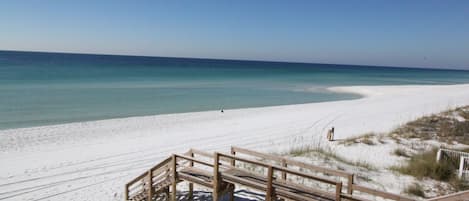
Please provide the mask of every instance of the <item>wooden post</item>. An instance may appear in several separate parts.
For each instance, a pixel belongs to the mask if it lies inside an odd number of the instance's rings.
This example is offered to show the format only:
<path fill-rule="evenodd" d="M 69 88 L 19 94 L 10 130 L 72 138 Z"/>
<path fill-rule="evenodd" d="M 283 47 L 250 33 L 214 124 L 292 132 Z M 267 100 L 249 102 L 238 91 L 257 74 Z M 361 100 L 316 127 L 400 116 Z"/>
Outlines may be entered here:
<path fill-rule="evenodd" d="M 214 157 L 213 182 L 213 191 L 212 195 L 213 199 L 211 200 L 215 201 L 218 201 L 219 195 L 218 196 L 219 190 L 219 158 L 220 156 L 218 152 L 215 152 Z"/>
<path fill-rule="evenodd" d="M 441 158 L 441 150 L 440 148 L 437 152 L 436 159 L 437 162 L 439 162 Z"/>
<path fill-rule="evenodd" d="M 172 178 L 173 182 L 172 180 L 171 198 L 172 201 L 176 201 L 177 197 L 176 196 L 177 177 L 177 160 L 176 155 L 173 155 L 172 158 Z"/>
<path fill-rule="evenodd" d="M 231 151 L 230 151 L 232 155 L 236 155 L 236 153 L 233 147 L 231 147 Z M 233 166 L 234 168 L 235 164 L 235 160 L 233 159 L 231 159 L 231 166 Z"/>
<path fill-rule="evenodd" d="M 352 174 L 351 173 L 348 177 L 347 192 L 350 196 L 351 195 L 353 194 L 353 186 L 352 188 L 354 181 L 354 175 Z"/>
<path fill-rule="evenodd" d="M 127 183 L 125 186 L 125 190 L 124 195 L 125 201 L 128 201 L 129 199 L 129 194 L 128 190 L 129 186 Z"/>
<path fill-rule="evenodd" d="M 334 200 L 339 201 L 341 200 L 341 199 L 342 183 L 343 182 L 337 182 L 336 185 L 336 199 Z"/>
<path fill-rule="evenodd" d="M 281 172 L 282 176 L 281 174 L 282 180 L 285 180 L 286 182 L 287 178 L 287 173 L 284 171 Z M 281 163 L 282 167 L 287 168 L 287 164 L 285 159 L 282 159 Z"/>
<path fill-rule="evenodd" d="M 230 192 L 230 201 L 234 201 L 234 193 L 235 187 L 233 183 L 233 187 Z M 235 149 L 234 151 L 234 147 L 231 147 L 230 152 L 234 157 L 236 154 Z M 235 167 L 235 159 L 231 159 L 230 164 L 231 162 L 231 166 Z"/>
<path fill-rule="evenodd" d="M 152 200 L 153 196 L 153 182 L 152 177 L 153 179 L 153 172 L 151 168 L 148 172 L 148 193 L 147 191 L 148 200 Z"/>
<path fill-rule="evenodd" d="M 233 201 L 234 201 L 234 197 L 235 185 L 233 184 L 229 184 L 230 186 L 230 199 L 228 200 Z"/>
<path fill-rule="evenodd" d="M 191 182 L 189 182 L 189 194 L 188 198 L 189 200 L 193 200 L 193 183 Z M 194 166 L 194 162 L 192 160 L 189 162 L 189 166 L 192 167 Z M 193 159 L 194 156 L 194 154 L 191 149 L 190 154 L 190 155 Z"/>
<path fill-rule="evenodd" d="M 273 167 L 271 166 L 268 167 L 267 180 L 267 188 L 266 197 L 266 201 L 273 201 L 274 199 L 274 195 L 272 183 L 273 183 Z"/>
<path fill-rule="evenodd" d="M 458 175 L 459 178 L 462 178 L 464 170 L 464 156 L 460 156 L 460 163 Z"/>

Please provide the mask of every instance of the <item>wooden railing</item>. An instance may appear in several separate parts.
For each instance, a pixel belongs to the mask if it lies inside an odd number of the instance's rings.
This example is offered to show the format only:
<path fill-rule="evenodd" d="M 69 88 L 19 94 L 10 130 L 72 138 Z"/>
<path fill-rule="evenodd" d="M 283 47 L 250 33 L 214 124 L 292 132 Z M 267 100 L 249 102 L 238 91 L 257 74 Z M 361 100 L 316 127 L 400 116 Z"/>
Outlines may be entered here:
<path fill-rule="evenodd" d="M 458 168 L 458 170 L 457 174 L 460 178 L 465 179 L 468 177 L 469 173 L 469 153 L 454 150 L 446 149 L 439 149 L 437 153 L 436 160 L 439 161 L 444 160 L 449 161 Z"/>
<path fill-rule="evenodd" d="M 351 200 L 366 200 L 358 197 L 351 196 L 354 191 L 358 191 L 362 193 L 365 193 L 370 195 L 387 199 L 407 201 L 414 200 L 403 196 L 394 194 L 382 191 L 380 191 L 366 187 L 354 184 L 354 174 L 343 171 L 326 168 L 305 163 L 279 156 L 267 154 L 233 146 L 231 149 L 231 154 L 235 155 L 238 153 L 242 154 L 261 158 L 269 160 L 274 161 L 281 164 L 281 166 L 286 168 L 294 166 L 312 171 L 343 178 L 347 180 L 347 195 L 342 194 L 342 197 Z M 282 174 L 282 179 L 286 180 L 287 176 L 284 171 Z"/>
<path fill-rule="evenodd" d="M 428 201 L 468 201 L 469 199 L 469 190 L 465 191 L 459 192 L 453 194 L 442 196 L 434 198 L 427 200 Z"/>
<path fill-rule="evenodd" d="M 385 199 L 389 199 L 399 201 L 414 201 L 414 199 L 412 199 L 399 195 L 386 192 L 362 186 L 355 184 L 353 184 L 352 187 L 353 191 L 357 191 L 371 195 L 378 197 L 384 198 Z"/>
<path fill-rule="evenodd" d="M 170 156 L 161 162 L 142 174 L 138 176 L 129 182 L 125 186 L 125 191 L 124 195 L 126 200 L 130 200 L 134 197 L 142 194 L 145 192 L 148 197 L 153 197 L 154 190 L 153 185 L 158 183 L 165 179 L 169 176 L 169 165 L 172 159 Z"/>
<path fill-rule="evenodd" d="M 226 154 L 219 153 L 215 153 L 214 172 L 214 182 L 218 182 L 220 175 L 219 167 L 221 158 L 226 158 L 231 160 L 231 164 L 234 168 L 236 161 L 247 163 L 258 166 L 263 167 L 267 169 L 267 184 L 265 188 L 266 194 L 266 200 L 274 200 L 275 196 L 274 195 L 273 180 L 274 182 L 274 172 L 278 171 L 282 174 L 289 174 L 321 182 L 335 186 L 335 200 L 338 201 L 341 199 L 342 183 L 310 174 L 274 165 L 272 165 L 257 161 Z M 214 193 L 218 192 L 218 185 L 214 183 Z M 214 201 L 218 197 L 218 195 L 214 195 Z M 246 183 L 251 183 L 251 181 L 245 180 Z M 237 180 L 242 180 L 241 178 Z M 255 186 L 255 184 L 252 185 Z"/>
<path fill-rule="evenodd" d="M 455 162 L 455 165 L 459 165 L 461 156 L 465 157 L 469 157 L 469 153 L 453 150 L 448 149 L 444 149 L 440 148 L 437 153 L 437 157 L 436 160 L 439 161 L 443 159 L 444 160 L 450 160 Z"/>
<path fill-rule="evenodd" d="M 279 156 L 267 154 L 246 149 L 232 146 L 231 149 L 231 155 L 235 155 L 239 153 L 252 156 L 277 162 L 283 167 L 285 168 L 294 166 L 312 171 L 343 178 L 347 179 L 347 193 L 352 195 L 352 189 L 351 187 L 354 181 L 354 174 L 343 171 L 326 168 L 305 163 Z M 282 173 L 282 179 L 286 180 L 287 178 L 286 173 Z"/>
<path fill-rule="evenodd" d="M 273 200 L 277 197 L 286 198 L 292 198 L 295 200 L 305 200 L 298 197 L 295 192 L 287 189 L 293 189 L 307 193 L 308 196 L 321 196 L 338 201 L 342 199 L 347 200 L 364 201 L 366 199 L 352 195 L 355 191 L 386 199 L 408 201 L 413 200 L 403 196 L 376 190 L 362 186 L 353 183 L 353 174 L 342 171 L 325 168 L 308 164 L 282 157 L 262 153 L 232 146 L 230 154 L 217 153 L 208 153 L 203 151 L 192 149 L 183 154 L 174 154 L 135 178 L 125 185 L 125 200 L 149 200 L 148 198 L 155 199 L 156 193 L 165 193 L 172 201 L 176 200 L 176 187 L 178 182 L 185 181 L 189 181 L 189 199 L 193 198 L 193 184 L 198 184 L 213 189 L 213 200 L 217 201 L 222 193 L 221 188 L 227 190 L 226 185 L 234 185 L 239 180 L 240 184 L 266 192 L 266 200 Z M 295 183 L 294 178 L 302 178 L 330 186 L 334 189 L 333 193 L 330 187 L 324 190 L 308 187 L 308 185 Z M 348 179 L 347 180 L 347 189 L 346 194 L 342 192 L 343 185 L 342 181 L 328 178 L 291 168 L 297 167 L 311 171 Z M 186 169 L 201 170 L 201 166 L 207 175 L 204 180 L 190 172 Z M 244 177 L 228 172 L 232 170 L 236 170 L 235 172 L 251 175 L 255 178 L 260 180 L 249 180 Z M 252 166 L 263 169 L 262 173 L 253 170 L 241 165 L 241 163 L 250 164 Z M 256 160 L 259 158 L 265 160 L 275 161 L 276 163 Z M 245 155 L 251 157 L 240 157 L 240 155 Z M 234 186 L 229 190 L 233 193 Z"/>

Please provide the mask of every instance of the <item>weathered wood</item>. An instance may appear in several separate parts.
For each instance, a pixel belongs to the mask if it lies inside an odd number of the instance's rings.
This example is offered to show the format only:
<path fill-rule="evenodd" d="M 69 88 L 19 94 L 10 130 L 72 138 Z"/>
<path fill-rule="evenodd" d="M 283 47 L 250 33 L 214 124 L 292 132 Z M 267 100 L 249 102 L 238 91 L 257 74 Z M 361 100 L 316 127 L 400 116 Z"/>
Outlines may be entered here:
<path fill-rule="evenodd" d="M 276 166 L 272 166 L 274 169 L 275 170 L 283 171 L 284 172 L 298 176 L 303 177 L 310 179 L 311 179 L 326 183 L 333 185 L 337 184 L 336 183 L 336 181 L 329 179 L 321 177 L 307 173 L 302 172 L 295 170 L 293 170 L 281 167 Z"/>
<path fill-rule="evenodd" d="M 273 191 L 273 170 L 272 166 L 270 166 L 268 167 L 267 178 L 267 183 L 266 200 L 268 201 L 272 201 L 274 200 Z"/>
<path fill-rule="evenodd" d="M 125 200 L 126 201 L 130 200 L 129 199 L 129 189 L 128 191 L 129 186 L 127 183 L 125 186 L 124 196 Z"/>
<path fill-rule="evenodd" d="M 265 191 L 267 190 L 266 185 L 265 185 L 261 183 L 252 181 L 241 177 L 235 176 L 228 174 L 223 174 L 223 179 L 228 182 L 231 183 L 236 183 L 241 185 L 248 186 L 251 188 L 257 189 L 258 190 Z"/>
<path fill-rule="evenodd" d="M 219 195 L 218 196 L 219 190 L 219 164 L 220 154 L 216 152 L 214 157 L 213 172 L 213 194 L 212 192 L 213 201 L 218 201 Z"/>
<path fill-rule="evenodd" d="M 347 194 L 342 194 L 341 197 L 348 201 L 370 201 L 370 200 L 359 197 L 353 195 Z"/>
<path fill-rule="evenodd" d="M 172 201 L 176 201 L 177 197 L 177 188 L 176 190 L 177 182 L 175 181 L 179 180 L 177 178 L 177 156 L 174 154 L 172 157 L 172 165 L 171 169 L 172 173 L 172 179 L 173 179 L 171 191 L 171 199 Z"/>
<path fill-rule="evenodd" d="M 189 200 L 193 200 L 193 183 L 191 182 L 189 182 L 189 193 L 188 198 Z M 190 157 L 194 158 L 194 153 L 192 149 L 191 149 L 189 154 L 190 156 Z M 192 161 L 190 161 L 189 166 L 192 167 L 194 166 L 194 162 Z"/>
<path fill-rule="evenodd" d="M 198 155 L 204 156 L 205 157 L 212 158 L 214 157 L 213 153 L 210 153 L 203 151 L 195 149 L 191 149 L 193 154 Z M 194 155 L 191 156 L 194 157 Z"/>
<path fill-rule="evenodd" d="M 177 157 L 175 158 L 180 158 L 185 160 L 194 162 L 195 163 L 204 165 L 209 167 L 213 167 L 213 164 L 211 164 L 207 162 L 191 157 L 177 154 L 173 154 Z"/>
<path fill-rule="evenodd" d="M 322 190 L 316 189 L 311 188 L 307 186 L 295 183 L 289 181 L 277 180 L 279 181 L 274 181 L 274 185 L 277 186 L 278 189 L 294 189 L 297 191 L 301 191 L 309 194 L 314 195 L 317 197 L 328 198 L 334 198 L 335 196 L 335 192 L 333 193 Z"/>
<path fill-rule="evenodd" d="M 413 201 L 413 199 L 410 199 L 403 196 L 390 193 L 386 192 L 380 191 L 366 187 L 354 184 L 352 186 L 354 191 L 361 191 L 359 192 L 367 193 L 372 195 L 381 197 L 387 199 L 397 200 L 402 201 Z"/>
<path fill-rule="evenodd" d="M 184 180 L 187 181 L 196 183 L 205 187 L 212 188 L 214 183 L 206 181 L 200 178 L 187 173 L 179 172 L 178 175 L 179 178 Z"/>
<path fill-rule="evenodd" d="M 160 168 L 165 165 L 167 165 L 170 161 L 171 163 L 172 157 L 167 157 L 169 158 L 166 158 L 161 162 L 151 168 L 151 170 L 155 170 Z"/>
<path fill-rule="evenodd" d="M 147 191 L 148 195 L 148 200 L 152 200 L 153 196 L 153 171 L 150 169 L 148 172 L 148 187 Z"/>
<path fill-rule="evenodd" d="M 283 198 L 297 201 L 302 200 L 338 201 L 341 200 L 366 201 L 367 200 L 356 196 L 352 196 L 353 191 L 359 191 L 363 193 L 388 199 L 407 201 L 412 200 L 402 196 L 372 189 L 354 184 L 353 178 L 353 174 L 315 166 L 277 156 L 270 155 L 244 149 L 232 147 L 230 154 L 216 153 L 212 154 L 205 152 L 192 149 L 182 155 L 175 154 L 156 165 L 146 172 L 140 175 L 125 185 L 124 199 L 129 200 L 150 200 L 154 197 L 159 197 L 167 188 L 170 200 L 176 200 L 177 192 L 177 184 L 182 181 L 189 182 L 189 199 L 192 199 L 194 184 L 205 186 L 213 190 L 213 200 L 218 201 L 223 193 L 230 193 L 230 200 L 234 199 L 234 184 L 242 185 L 251 188 L 266 192 L 266 200 L 275 200 L 278 198 Z M 292 175 L 335 186 L 335 192 L 315 189 L 303 184 L 298 184 L 287 180 L 287 175 Z M 341 177 L 347 178 L 347 189 L 346 194 L 342 192 L 343 184 L 342 182 L 294 169 L 291 167 L 299 167 L 305 169 Z M 267 170 L 267 175 L 257 173 L 242 166 L 237 167 L 235 166 L 238 162 L 250 164 Z M 255 160 L 249 158 L 239 157 L 238 153 L 266 159 L 276 161 L 275 163 Z M 205 159 L 200 161 L 196 156 L 206 157 L 214 160 L 209 162 Z M 275 173 L 280 174 L 281 178 L 275 179 Z M 205 166 L 203 169 L 199 168 L 200 165 Z"/>
<path fill-rule="evenodd" d="M 341 199 L 342 183 L 343 182 L 337 182 L 336 185 L 336 199 L 334 200 L 339 201 L 341 200 Z"/>
<path fill-rule="evenodd" d="M 138 182 L 142 182 L 140 181 L 145 178 L 147 176 L 148 172 L 145 172 L 135 178 L 126 184 L 130 186 L 129 187 L 133 185 Z"/>
<path fill-rule="evenodd" d="M 236 151 L 235 151 L 234 147 L 231 147 L 230 151 L 231 155 L 236 155 Z M 233 168 L 236 164 L 235 165 L 235 160 L 233 159 L 231 159 L 231 166 L 233 166 Z"/>
<path fill-rule="evenodd" d="M 465 191 L 464 191 L 442 196 L 430 199 L 427 201 L 464 201 L 469 200 L 469 190 Z"/>
<path fill-rule="evenodd" d="M 282 159 L 281 162 L 281 166 L 285 168 L 289 167 L 288 166 L 285 159 Z M 280 177 L 284 180 L 287 180 L 287 173 L 286 172 L 282 172 L 281 174 L 282 176 Z"/>
<path fill-rule="evenodd" d="M 279 162 L 282 162 L 282 160 L 285 160 L 286 164 L 289 165 L 311 170 L 323 173 L 346 178 L 350 175 L 350 173 L 343 171 L 330 169 L 305 163 L 290 159 L 279 156 L 271 155 L 258 152 L 251 150 L 246 149 L 237 147 L 232 147 L 233 150 L 239 153 L 245 154 L 262 158 Z"/>
<path fill-rule="evenodd" d="M 239 161 L 249 163 L 263 167 L 268 167 L 269 165 L 265 163 L 249 159 L 244 158 L 231 155 L 226 154 L 218 153 L 218 157 L 222 158 L 223 156 L 223 158 L 234 159 L 232 160 Z"/>
<path fill-rule="evenodd" d="M 351 195 L 353 194 L 353 190 L 354 176 L 353 174 L 352 174 L 348 176 L 347 191 L 347 193 Z"/>

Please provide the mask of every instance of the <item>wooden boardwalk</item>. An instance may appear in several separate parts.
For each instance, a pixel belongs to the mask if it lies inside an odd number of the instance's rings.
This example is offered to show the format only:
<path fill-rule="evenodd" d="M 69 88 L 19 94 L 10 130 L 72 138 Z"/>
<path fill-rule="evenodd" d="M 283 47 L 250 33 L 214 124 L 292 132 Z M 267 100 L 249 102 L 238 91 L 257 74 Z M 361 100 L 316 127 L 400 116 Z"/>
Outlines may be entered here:
<path fill-rule="evenodd" d="M 354 175 L 348 172 L 321 167 L 278 156 L 258 152 L 232 146 L 230 154 L 216 153 L 209 153 L 193 149 L 183 154 L 174 154 L 126 184 L 125 189 L 125 201 L 176 200 L 177 196 L 177 184 L 183 182 L 188 183 L 188 196 L 190 201 L 193 194 L 194 185 L 199 185 L 212 190 L 212 200 L 217 201 L 223 196 L 228 196 L 230 200 L 234 199 L 233 195 L 236 187 L 240 186 L 265 193 L 265 200 L 327 201 L 351 200 L 356 201 L 366 201 L 366 199 L 353 194 L 357 192 L 361 195 L 365 194 L 390 200 L 408 201 L 413 200 L 403 196 L 385 192 L 354 184 Z M 313 186 L 297 182 L 301 180 L 317 184 Z M 329 177 L 321 176 L 311 173 L 320 173 Z M 318 188 L 318 186 L 325 186 L 325 188 Z"/>

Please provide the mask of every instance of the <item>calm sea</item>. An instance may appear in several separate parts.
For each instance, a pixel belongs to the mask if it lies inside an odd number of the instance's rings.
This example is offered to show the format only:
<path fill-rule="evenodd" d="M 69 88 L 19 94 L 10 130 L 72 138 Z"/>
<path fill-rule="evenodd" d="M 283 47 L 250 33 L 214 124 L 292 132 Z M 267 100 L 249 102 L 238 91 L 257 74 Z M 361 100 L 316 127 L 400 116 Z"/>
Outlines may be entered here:
<path fill-rule="evenodd" d="M 331 86 L 362 85 L 446 84 L 469 83 L 469 71 L 439 70 L 426 70 L 420 69 L 338 65 L 243 61 L 124 56 L 71 54 L 0 51 L 0 129 L 16 128 L 123 117 L 199 111 L 292 104 L 353 99 L 360 98 L 354 94 L 333 93 L 325 89 Z"/>

